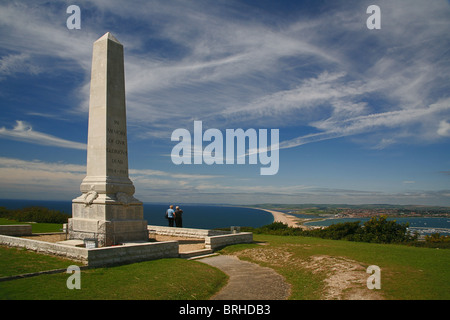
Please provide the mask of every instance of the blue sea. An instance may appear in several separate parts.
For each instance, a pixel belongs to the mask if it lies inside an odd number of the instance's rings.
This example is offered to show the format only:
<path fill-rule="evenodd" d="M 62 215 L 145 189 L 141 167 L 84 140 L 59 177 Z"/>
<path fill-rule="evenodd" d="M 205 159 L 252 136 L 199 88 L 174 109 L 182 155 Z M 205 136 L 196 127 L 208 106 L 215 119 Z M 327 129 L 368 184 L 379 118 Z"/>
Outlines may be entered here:
<path fill-rule="evenodd" d="M 226 206 L 198 205 L 188 204 L 184 205 L 180 204 L 173 205 L 179 205 L 183 212 L 183 227 L 188 228 L 213 229 L 218 228 L 229 228 L 230 226 L 253 227 L 257 228 L 273 222 L 273 216 L 269 213 L 265 211 L 256 209 L 242 207 Z M 39 206 L 61 211 L 68 214 L 72 213 L 72 205 L 71 200 L 65 201 L 24 200 L 0 200 L 0 205 L 10 209 L 17 209 L 32 206 Z M 164 216 L 168 205 L 164 204 L 158 204 L 144 203 L 144 219 L 151 225 L 166 226 L 168 223 Z"/>
<path fill-rule="evenodd" d="M 273 216 L 269 213 L 262 210 L 242 207 L 228 206 L 215 206 L 211 205 L 191 204 L 182 205 L 178 204 L 173 205 L 179 205 L 183 211 L 183 227 L 188 228 L 214 229 L 217 228 L 229 228 L 230 226 L 253 227 L 257 228 L 269 224 L 273 222 Z M 429 234 L 437 232 L 446 235 L 450 235 L 450 218 L 433 217 L 406 217 L 404 218 L 388 218 L 388 220 L 395 220 L 399 223 L 409 223 L 409 227 L 412 227 L 411 231 L 418 231 L 422 234 Z M 10 209 L 17 209 L 32 206 L 40 206 L 55 210 L 59 210 L 67 214 L 71 214 L 72 208 L 71 200 L 65 201 L 21 200 L 4 200 L 0 199 L 0 205 Z M 164 217 L 168 205 L 162 204 L 144 203 L 144 219 L 151 225 L 167 226 L 167 221 Z M 323 220 L 306 223 L 306 225 L 315 226 L 327 226 L 337 223 L 359 221 L 363 223 L 370 218 L 327 218 Z M 300 218 L 324 218 L 324 217 L 308 215 L 294 215 Z"/>

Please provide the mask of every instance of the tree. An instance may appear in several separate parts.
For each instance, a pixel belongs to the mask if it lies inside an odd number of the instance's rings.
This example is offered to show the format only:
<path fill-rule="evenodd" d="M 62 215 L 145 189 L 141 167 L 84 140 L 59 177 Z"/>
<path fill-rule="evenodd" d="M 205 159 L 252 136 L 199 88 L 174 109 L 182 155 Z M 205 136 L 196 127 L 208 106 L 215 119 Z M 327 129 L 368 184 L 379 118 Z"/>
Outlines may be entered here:
<path fill-rule="evenodd" d="M 387 243 L 404 242 L 410 240 L 410 235 L 407 229 L 409 224 L 399 224 L 394 220 L 388 221 L 386 216 L 381 216 L 379 217 L 372 217 L 369 221 L 365 222 L 359 233 L 355 235 L 354 240 L 359 241 L 381 243 Z"/>

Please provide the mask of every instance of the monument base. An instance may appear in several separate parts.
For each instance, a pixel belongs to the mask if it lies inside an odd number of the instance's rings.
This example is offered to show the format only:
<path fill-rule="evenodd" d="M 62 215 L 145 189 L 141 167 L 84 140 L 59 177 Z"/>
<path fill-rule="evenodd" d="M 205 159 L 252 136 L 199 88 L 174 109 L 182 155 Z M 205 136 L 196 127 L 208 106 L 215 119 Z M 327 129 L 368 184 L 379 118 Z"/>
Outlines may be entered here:
<path fill-rule="evenodd" d="M 120 244 L 126 242 L 144 242 L 148 241 L 147 221 L 143 219 L 143 207 L 142 203 L 128 204 L 126 205 L 120 202 L 98 203 L 94 202 L 90 204 L 79 202 L 75 199 L 72 204 L 72 217 L 68 222 L 68 229 L 69 239 L 95 239 L 98 247 L 103 247 Z"/>

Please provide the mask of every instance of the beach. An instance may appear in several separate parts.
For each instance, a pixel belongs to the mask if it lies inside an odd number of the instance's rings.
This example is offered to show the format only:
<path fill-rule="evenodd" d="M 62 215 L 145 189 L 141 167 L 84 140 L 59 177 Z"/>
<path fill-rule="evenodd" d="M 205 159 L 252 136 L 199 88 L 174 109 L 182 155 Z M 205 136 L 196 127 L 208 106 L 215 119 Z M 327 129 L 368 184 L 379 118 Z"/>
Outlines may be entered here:
<path fill-rule="evenodd" d="M 261 210 L 268 212 L 272 214 L 274 218 L 274 222 L 280 222 L 286 224 L 290 227 L 304 228 L 305 227 L 300 224 L 300 219 L 292 215 L 277 211 L 267 209 L 259 208 L 255 208 Z"/>

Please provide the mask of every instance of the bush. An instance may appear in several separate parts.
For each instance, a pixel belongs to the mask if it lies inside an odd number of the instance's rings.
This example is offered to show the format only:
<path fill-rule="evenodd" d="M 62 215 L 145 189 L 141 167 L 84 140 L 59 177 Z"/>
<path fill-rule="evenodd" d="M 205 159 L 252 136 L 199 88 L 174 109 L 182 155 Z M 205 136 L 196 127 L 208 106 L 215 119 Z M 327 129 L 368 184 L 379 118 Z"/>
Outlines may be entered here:
<path fill-rule="evenodd" d="M 361 226 L 360 221 L 334 224 L 322 229 L 307 230 L 303 230 L 299 228 L 293 228 L 289 227 L 285 224 L 278 222 L 273 223 L 254 230 L 255 233 L 261 233 L 279 235 L 292 235 L 309 236 L 335 240 L 343 240 L 380 243 L 397 243 L 408 242 L 416 239 L 407 230 L 409 224 L 399 224 L 395 221 L 388 221 L 386 216 L 372 218 Z"/>
<path fill-rule="evenodd" d="M 438 233 L 433 233 L 433 234 L 425 236 L 425 241 L 428 243 L 450 243 L 450 236 L 447 236 L 441 235 Z"/>
<path fill-rule="evenodd" d="M 348 240 L 352 240 L 353 236 L 360 231 L 361 227 L 360 225 L 360 221 L 353 222 L 341 223 L 334 224 L 326 228 L 317 230 L 320 237 L 323 238 L 335 240 L 339 240 L 343 239 Z"/>
<path fill-rule="evenodd" d="M 68 219 L 71 215 L 55 210 L 51 210 L 47 208 L 41 207 L 30 207 L 19 209 L 10 210 L 0 206 L 0 217 L 18 221 L 21 222 L 26 222 L 49 223 L 59 223 L 57 224 L 67 223 Z"/>
<path fill-rule="evenodd" d="M 357 241 L 367 242 L 382 243 L 395 243 L 406 242 L 414 239 L 407 230 L 409 224 L 399 224 L 394 220 L 392 221 L 388 221 L 386 216 L 380 216 L 379 218 L 373 217 L 363 225 L 363 226 L 352 238 L 352 240 Z"/>
<path fill-rule="evenodd" d="M 274 223 L 258 228 L 254 229 L 253 233 L 259 233 L 268 234 L 289 236 L 298 235 L 302 235 L 302 230 L 298 228 L 294 228 L 288 227 L 288 225 L 281 222 L 272 222 Z"/>

